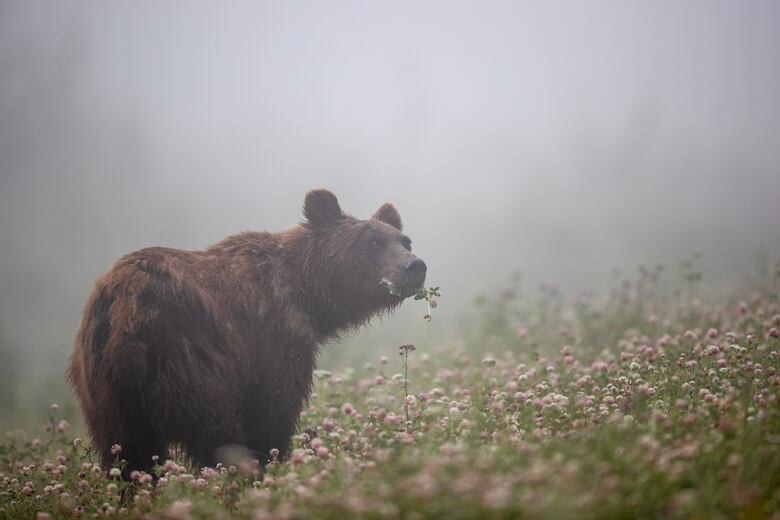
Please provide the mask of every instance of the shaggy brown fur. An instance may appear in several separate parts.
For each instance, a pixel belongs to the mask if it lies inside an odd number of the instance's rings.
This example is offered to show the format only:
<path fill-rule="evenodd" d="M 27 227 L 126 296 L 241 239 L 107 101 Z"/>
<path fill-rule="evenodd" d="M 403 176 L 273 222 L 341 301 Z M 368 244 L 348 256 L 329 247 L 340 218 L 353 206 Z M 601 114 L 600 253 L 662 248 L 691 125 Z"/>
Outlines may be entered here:
<path fill-rule="evenodd" d="M 346 330 L 356 328 L 375 315 L 390 310 L 423 285 L 426 265 L 410 252 L 410 240 L 401 233 L 401 220 L 393 204 L 385 204 L 367 221 L 343 214 L 335 196 L 327 190 L 315 190 L 306 195 L 303 223 L 279 233 L 247 232 L 227 238 L 203 251 L 186 251 L 158 247 L 143 249 L 123 257 L 99 279 L 85 307 L 68 374 L 104 466 L 115 460 L 109 449 L 115 443 L 122 446 L 122 457 L 128 461 L 125 475 L 132 469 L 149 469 L 152 455 L 166 456 L 169 443 L 181 443 L 197 465 L 214 465 L 216 449 L 226 445 L 246 446 L 265 462 L 272 447 L 285 454 L 303 403 L 309 395 L 319 344 Z M 399 295 L 390 295 L 385 285 L 388 281 L 401 290 Z"/>

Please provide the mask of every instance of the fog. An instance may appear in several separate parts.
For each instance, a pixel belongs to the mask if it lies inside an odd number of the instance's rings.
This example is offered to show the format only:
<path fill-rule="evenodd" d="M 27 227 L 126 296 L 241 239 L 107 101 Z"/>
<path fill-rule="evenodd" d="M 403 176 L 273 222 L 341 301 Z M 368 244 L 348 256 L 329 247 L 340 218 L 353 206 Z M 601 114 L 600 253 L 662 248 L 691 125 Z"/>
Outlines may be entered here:
<path fill-rule="evenodd" d="M 320 186 L 334 190 L 346 212 L 365 218 L 387 200 L 396 202 L 416 251 L 429 265 L 428 283 L 441 286 L 443 297 L 430 326 L 421 319 L 425 306 L 406 304 L 396 315 L 326 352 L 322 363 L 343 366 L 352 353 L 456 335 L 475 295 L 500 289 L 511 271 L 522 268 L 529 288 L 542 281 L 554 281 L 566 294 L 606 285 L 615 266 L 631 271 L 640 263 L 675 265 L 695 248 L 701 249 L 705 282 L 718 287 L 740 283 L 759 249 L 776 259 L 780 251 L 780 35 L 778 2 L 276 2 L 0 2 L 0 322 L 5 408 L 23 391 L 44 402 L 63 397 L 64 368 L 83 304 L 95 279 L 123 254 L 150 244 L 197 250 L 239 230 L 281 230 L 300 221 L 304 192 Z"/>

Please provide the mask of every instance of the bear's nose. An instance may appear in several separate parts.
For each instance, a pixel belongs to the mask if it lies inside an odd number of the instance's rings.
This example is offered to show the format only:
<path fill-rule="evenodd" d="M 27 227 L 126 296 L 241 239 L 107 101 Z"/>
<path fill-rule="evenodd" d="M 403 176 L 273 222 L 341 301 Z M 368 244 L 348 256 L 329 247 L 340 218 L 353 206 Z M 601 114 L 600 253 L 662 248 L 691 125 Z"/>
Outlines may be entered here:
<path fill-rule="evenodd" d="M 421 286 L 425 279 L 427 268 L 426 264 L 420 259 L 415 257 L 407 261 L 404 268 L 407 277 L 411 283 Z"/>

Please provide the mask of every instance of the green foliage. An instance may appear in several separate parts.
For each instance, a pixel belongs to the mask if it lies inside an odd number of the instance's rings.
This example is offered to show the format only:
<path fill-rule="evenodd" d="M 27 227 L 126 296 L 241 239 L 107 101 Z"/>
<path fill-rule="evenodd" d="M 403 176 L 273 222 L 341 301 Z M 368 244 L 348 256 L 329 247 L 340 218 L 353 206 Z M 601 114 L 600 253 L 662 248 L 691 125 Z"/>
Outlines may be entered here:
<path fill-rule="evenodd" d="M 427 289 L 423 288 L 413 296 L 415 301 L 425 300 L 428 306 L 427 311 L 423 318 L 429 322 L 432 320 L 432 309 L 438 307 L 438 301 L 435 299 L 441 296 L 439 286 L 435 287 L 431 287 Z M 403 296 L 400 289 L 396 285 L 386 280 L 384 283 L 387 289 L 390 294 L 399 297 Z"/>
<path fill-rule="evenodd" d="M 424 318 L 426 321 L 430 322 L 432 319 L 432 309 L 437 307 L 438 303 L 436 298 L 441 296 L 440 291 L 438 286 L 436 287 L 431 287 L 427 289 L 423 289 L 415 295 L 414 300 L 418 301 L 421 300 L 425 300 L 428 305 L 428 310 Z"/>

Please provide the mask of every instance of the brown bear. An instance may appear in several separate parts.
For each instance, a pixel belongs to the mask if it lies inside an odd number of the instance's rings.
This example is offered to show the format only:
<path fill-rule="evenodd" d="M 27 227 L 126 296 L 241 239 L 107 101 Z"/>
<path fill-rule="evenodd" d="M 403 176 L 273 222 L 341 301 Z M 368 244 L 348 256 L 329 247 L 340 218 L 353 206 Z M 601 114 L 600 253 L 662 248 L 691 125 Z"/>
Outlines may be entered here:
<path fill-rule="evenodd" d="M 220 446 L 239 445 L 248 448 L 264 463 L 274 447 L 284 458 L 304 401 L 309 396 L 319 345 L 367 322 L 373 316 L 389 311 L 423 287 L 427 265 L 411 252 L 411 240 L 402 233 L 401 219 L 394 205 L 386 202 L 369 220 L 359 220 L 342 212 L 334 193 L 317 189 L 305 195 L 303 222 L 279 233 L 247 232 L 228 237 L 200 252 L 157 247 L 142 249 L 120 258 L 107 274 L 98 279 L 85 307 L 67 372 L 96 447 L 106 468 L 115 460 L 111 445 L 121 445 L 126 475 L 133 469 L 149 470 L 153 455 L 165 458 L 170 443 L 179 443 L 196 466 L 212 466 Z"/>

